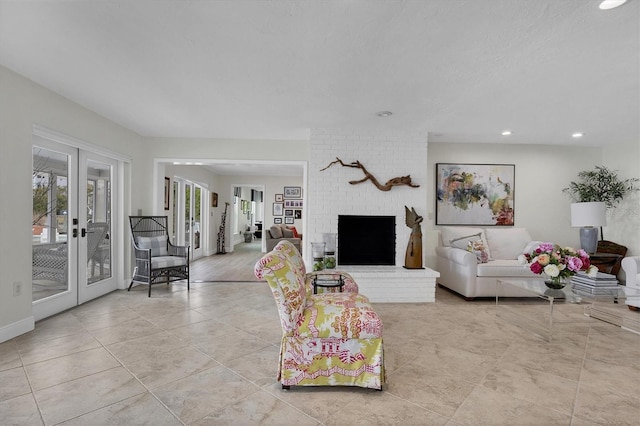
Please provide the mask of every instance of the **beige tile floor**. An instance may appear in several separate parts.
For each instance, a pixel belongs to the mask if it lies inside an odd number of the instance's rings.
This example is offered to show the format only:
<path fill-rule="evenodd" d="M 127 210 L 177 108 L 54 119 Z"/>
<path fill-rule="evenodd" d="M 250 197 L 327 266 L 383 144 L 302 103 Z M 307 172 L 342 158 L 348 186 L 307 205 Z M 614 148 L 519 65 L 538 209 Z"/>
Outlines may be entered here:
<path fill-rule="evenodd" d="M 549 343 L 496 317 L 492 301 L 469 302 L 438 288 L 435 304 L 375 304 L 384 324 L 385 353 L 388 381 L 383 392 L 354 388 L 295 388 L 284 392 L 275 381 L 280 331 L 275 304 L 265 283 L 247 283 L 194 283 L 190 292 L 181 284 L 154 287 L 153 298 L 147 298 L 146 287 L 116 292 L 38 323 L 34 331 L 0 345 L 0 425 L 43 425 L 140 425 L 247 425 L 251 424 L 296 425 L 380 424 L 385 425 L 559 425 L 638 424 L 640 417 L 640 336 L 597 321 L 586 327 L 569 327 Z M 574 316 L 576 306 L 559 306 L 561 315 Z M 521 311 L 534 314 L 543 305 L 526 306 Z"/>

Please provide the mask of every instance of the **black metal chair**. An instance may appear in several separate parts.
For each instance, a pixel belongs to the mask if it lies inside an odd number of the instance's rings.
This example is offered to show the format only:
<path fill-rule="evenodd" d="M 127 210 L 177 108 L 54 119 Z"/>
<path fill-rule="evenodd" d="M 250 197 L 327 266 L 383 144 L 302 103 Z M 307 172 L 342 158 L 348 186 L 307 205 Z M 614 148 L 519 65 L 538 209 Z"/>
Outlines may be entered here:
<path fill-rule="evenodd" d="M 168 228 L 168 216 L 129 216 L 135 259 L 135 266 L 131 283 L 128 289 L 129 291 L 135 281 L 149 286 L 149 298 L 151 294 L 151 285 L 156 283 L 186 280 L 188 290 L 190 289 L 189 272 L 189 246 L 175 246 L 169 241 Z"/>

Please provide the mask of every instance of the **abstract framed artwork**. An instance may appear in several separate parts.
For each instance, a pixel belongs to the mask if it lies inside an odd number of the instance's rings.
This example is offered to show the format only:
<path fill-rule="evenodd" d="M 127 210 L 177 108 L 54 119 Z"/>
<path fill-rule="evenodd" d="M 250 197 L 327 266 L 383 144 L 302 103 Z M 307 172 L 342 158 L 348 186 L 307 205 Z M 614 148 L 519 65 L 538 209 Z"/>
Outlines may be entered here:
<path fill-rule="evenodd" d="M 274 218 L 274 224 L 282 224 L 282 220 L 284 220 L 280 217 L 276 218 Z"/>
<path fill-rule="evenodd" d="M 494 226 L 514 226 L 514 214 L 515 164 L 480 164 L 436 163 L 436 225 L 471 225 Z"/>
<path fill-rule="evenodd" d="M 275 201 L 278 202 L 282 202 L 283 200 L 283 194 L 275 194 Z"/>
<path fill-rule="evenodd" d="M 287 217 L 283 218 L 285 219 L 285 224 L 294 224 L 294 218 L 292 217 Z"/>
<path fill-rule="evenodd" d="M 218 205 L 218 194 L 214 192 L 212 192 L 211 195 L 211 207 L 217 207 Z"/>
<path fill-rule="evenodd" d="M 273 203 L 272 208 L 272 215 L 275 216 L 282 216 L 283 214 L 283 204 L 281 203 Z"/>

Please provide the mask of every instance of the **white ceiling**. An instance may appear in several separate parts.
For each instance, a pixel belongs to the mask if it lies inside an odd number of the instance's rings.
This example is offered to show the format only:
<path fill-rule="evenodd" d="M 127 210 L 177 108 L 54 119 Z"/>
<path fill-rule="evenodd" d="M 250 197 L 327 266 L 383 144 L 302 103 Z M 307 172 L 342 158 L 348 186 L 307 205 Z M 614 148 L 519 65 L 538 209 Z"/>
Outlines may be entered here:
<path fill-rule="evenodd" d="M 620 8 L 602 12 L 597 6 L 600 0 L 474 0 L 194 1 L 118 0 L 102 1 L 0 1 L 0 63 L 82 105 L 145 136 L 178 137 L 306 140 L 312 127 L 363 128 L 372 131 L 430 132 L 430 142 L 491 142 L 602 145 L 612 141 L 639 140 L 640 21 L 639 0 L 631 0 Z M 380 118 L 374 113 L 384 110 L 394 111 L 392 117 Z M 577 130 L 586 134 L 579 142 L 569 136 Z M 514 132 L 508 139 L 499 135 L 506 127 Z"/>

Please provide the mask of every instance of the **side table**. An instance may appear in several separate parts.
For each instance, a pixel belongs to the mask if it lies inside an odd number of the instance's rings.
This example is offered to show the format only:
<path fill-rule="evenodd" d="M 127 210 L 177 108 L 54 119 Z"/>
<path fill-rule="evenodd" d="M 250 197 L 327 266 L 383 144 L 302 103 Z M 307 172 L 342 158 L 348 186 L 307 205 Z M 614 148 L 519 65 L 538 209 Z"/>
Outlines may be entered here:
<path fill-rule="evenodd" d="M 334 288 L 339 287 L 339 291 L 342 292 L 345 284 L 342 274 L 336 273 L 323 273 L 322 271 L 318 271 L 312 281 L 313 289 L 314 294 L 317 294 L 318 287 L 327 288 Z"/>
<path fill-rule="evenodd" d="M 605 253 L 599 253 L 595 253 L 590 255 L 590 260 L 592 265 L 596 266 L 600 272 L 612 274 L 615 268 L 622 260 L 623 256 L 617 254 Z M 615 269 L 619 270 L 619 266 Z"/>

